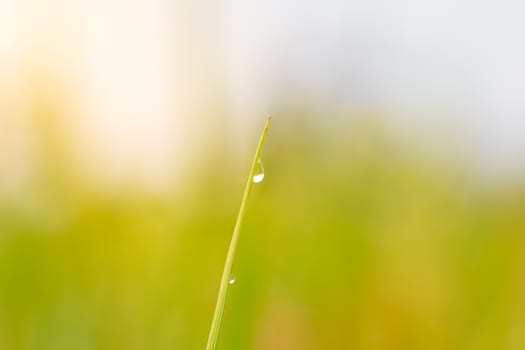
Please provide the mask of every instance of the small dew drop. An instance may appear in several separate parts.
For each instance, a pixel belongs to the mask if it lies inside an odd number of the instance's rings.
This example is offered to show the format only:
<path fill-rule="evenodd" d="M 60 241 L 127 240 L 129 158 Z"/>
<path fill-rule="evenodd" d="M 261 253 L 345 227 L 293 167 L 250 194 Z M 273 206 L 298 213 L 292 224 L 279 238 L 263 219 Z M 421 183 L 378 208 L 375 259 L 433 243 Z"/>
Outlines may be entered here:
<path fill-rule="evenodd" d="M 264 169 L 260 160 L 258 160 L 256 166 L 254 175 L 252 180 L 253 180 L 254 183 L 258 183 L 262 182 L 265 176 L 264 171 Z"/>
<path fill-rule="evenodd" d="M 235 283 L 235 276 L 232 274 L 231 273 L 229 280 L 229 284 L 231 285 Z"/>

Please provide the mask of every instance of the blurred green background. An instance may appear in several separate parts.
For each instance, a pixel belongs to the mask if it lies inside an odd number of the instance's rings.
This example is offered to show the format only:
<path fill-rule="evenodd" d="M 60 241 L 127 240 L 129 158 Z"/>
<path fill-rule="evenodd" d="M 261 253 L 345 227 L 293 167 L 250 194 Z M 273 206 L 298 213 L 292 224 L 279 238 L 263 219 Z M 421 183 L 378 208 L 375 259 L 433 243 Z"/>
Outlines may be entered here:
<path fill-rule="evenodd" d="M 479 190 L 461 166 L 421 158 L 408 143 L 387 132 L 376 118 L 362 118 L 358 124 L 339 123 L 334 130 L 320 130 L 305 113 L 288 110 L 286 120 L 275 116 L 262 158 L 266 169 L 266 179 L 253 190 L 234 265 L 236 281 L 230 292 L 220 344 L 223 349 L 523 349 L 525 341 L 525 192 L 512 185 L 511 190 Z M 77 176 L 60 153 L 49 114 L 41 136 L 39 175 L 24 196 L 9 200 L 4 196 L 0 208 L 0 349 L 201 349 L 205 346 L 222 268 L 252 151 L 251 147 L 232 157 L 227 133 L 216 137 L 216 148 L 182 189 L 175 187 L 158 195 L 132 188 L 122 191 L 98 191 Z M 258 130 L 249 133 L 254 148 Z"/>

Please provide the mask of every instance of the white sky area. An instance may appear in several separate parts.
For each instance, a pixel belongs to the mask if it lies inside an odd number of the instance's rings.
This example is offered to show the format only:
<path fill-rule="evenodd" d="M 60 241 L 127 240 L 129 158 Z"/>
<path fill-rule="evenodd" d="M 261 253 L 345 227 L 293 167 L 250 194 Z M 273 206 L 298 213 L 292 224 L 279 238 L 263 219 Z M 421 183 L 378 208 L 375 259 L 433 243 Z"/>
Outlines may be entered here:
<path fill-rule="evenodd" d="M 262 109 L 271 104 L 276 95 L 284 95 L 291 89 L 308 92 L 308 97 L 317 97 L 323 104 L 346 109 L 362 105 L 376 105 L 385 108 L 393 119 L 391 123 L 396 127 L 416 127 L 435 124 L 425 119 L 437 118 L 443 113 L 445 128 L 441 136 L 444 143 L 459 130 L 465 147 L 474 150 L 473 154 L 486 172 L 504 173 L 523 167 L 525 158 L 525 20 L 525 1 L 459 1 L 451 0 L 429 1 L 318 1 L 280 0 L 257 1 L 229 0 L 226 20 L 227 61 L 232 78 L 232 96 L 241 95 L 237 102 L 242 114 L 256 106 Z"/>
<path fill-rule="evenodd" d="M 27 169 L 26 165 L 13 166 L 12 161 L 31 148 L 30 141 L 24 139 L 33 85 L 43 85 L 68 100 L 64 107 L 67 113 L 73 148 L 94 176 L 103 176 L 118 182 L 127 177 L 150 183 L 161 183 L 185 172 L 204 132 L 210 132 L 205 126 L 218 99 L 228 112 L 235 129 L 260 124 L 274 106 L 285 103 L 290 93 L 306 94 L 308 102 L 343 112 L 364 106 L 379 106 L 391 117 L 390 124 L 395 128 L 415 130 L 425 135 L 442 113 L 445 127 L 438 132 L 445 145 L 450 137 L 459 138 L 486 173 L 507 174 L 523 168 L 525 161 L 525 39 L 525 1 L 451 1 L 380 0 L 372 1 L 227 0 L 219 1 L 118 0 L 0 0 L 0 171 Z M 330 112 L 319 117 L 320 123 L 331 123 Z"/>

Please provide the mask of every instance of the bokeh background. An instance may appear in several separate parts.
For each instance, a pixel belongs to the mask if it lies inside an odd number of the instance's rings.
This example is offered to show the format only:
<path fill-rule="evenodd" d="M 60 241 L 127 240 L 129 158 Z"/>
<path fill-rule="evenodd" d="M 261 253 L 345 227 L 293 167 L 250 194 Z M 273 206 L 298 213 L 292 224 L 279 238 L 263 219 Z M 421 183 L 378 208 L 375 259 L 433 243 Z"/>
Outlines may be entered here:
<path fill-rule="evenodd" d="M 524 5 L 518 1 L 316 1 L 45 0 L 0 0 L 0 350 L 103 349 L 204 349 L 223 265 L 257 137 L 269 113 L 274 118 L 262 157 L 267 177 L 253 189 L 234 265 L 236 280 L 230 291 L 220 343 L 220 349 L 504 349 L 525 349 L 525 82 Z"/>

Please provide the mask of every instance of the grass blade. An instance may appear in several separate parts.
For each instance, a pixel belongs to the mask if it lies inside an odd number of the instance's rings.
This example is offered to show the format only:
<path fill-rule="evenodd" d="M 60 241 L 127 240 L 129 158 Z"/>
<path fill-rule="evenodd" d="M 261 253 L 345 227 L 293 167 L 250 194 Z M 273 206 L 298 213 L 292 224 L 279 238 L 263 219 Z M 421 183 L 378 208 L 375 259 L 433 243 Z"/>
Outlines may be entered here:
<path fill-rule="evenodd" d="M 227 296 L 228 290 L 230 286 L 230 279 L 235 252 L 243 219 L 246 210 L 246 206 L 253 184 L 254 177 L 260 157 L 261 152 L 268 130 L 272 117 L 268 117 L 259 141 L 251 167 L 248 179 L 245 188 L 233 233 L 226 259 L 221 280 L 216 304 L 207 343 L 206 350 L 215 350 L 217 347 Z"/>

